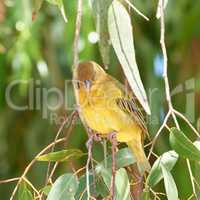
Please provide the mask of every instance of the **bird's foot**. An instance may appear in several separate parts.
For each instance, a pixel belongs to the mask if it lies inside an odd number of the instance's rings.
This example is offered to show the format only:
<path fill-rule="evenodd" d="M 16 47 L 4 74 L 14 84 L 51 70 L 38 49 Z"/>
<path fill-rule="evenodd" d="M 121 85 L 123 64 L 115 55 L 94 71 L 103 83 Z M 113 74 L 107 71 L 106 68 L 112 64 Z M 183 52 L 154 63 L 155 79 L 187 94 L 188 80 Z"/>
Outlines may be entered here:
<path fill-rule="evenodd" d="M 113 145 L 114 145 L 116 148 L 118 144 L 117 140 L 116 133 L 114 130 L 113 132 L 109 133 L 107 137 L 108 139 L 111 143 Z"/>
<path fill-rule="evenodd" d="M 97 142 L 103 141 L 102 140 L 102 139 L 100 135 L 100 134 L 88 127 L 87 126 L 87 131 L 89 139 L 91 136 L 93 140 Z"/>

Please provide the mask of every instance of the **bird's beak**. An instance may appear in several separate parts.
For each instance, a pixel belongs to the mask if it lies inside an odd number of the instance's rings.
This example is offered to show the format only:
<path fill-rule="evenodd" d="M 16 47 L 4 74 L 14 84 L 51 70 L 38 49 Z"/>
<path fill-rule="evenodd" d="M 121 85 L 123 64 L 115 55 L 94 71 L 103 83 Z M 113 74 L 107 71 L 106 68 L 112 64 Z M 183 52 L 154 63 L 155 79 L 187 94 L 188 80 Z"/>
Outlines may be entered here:
<path fill-rule="evenodd" d="M 86 90 L 89 91 L 92 85 L 90 80 L 85 80 L 84 83 Z"/>

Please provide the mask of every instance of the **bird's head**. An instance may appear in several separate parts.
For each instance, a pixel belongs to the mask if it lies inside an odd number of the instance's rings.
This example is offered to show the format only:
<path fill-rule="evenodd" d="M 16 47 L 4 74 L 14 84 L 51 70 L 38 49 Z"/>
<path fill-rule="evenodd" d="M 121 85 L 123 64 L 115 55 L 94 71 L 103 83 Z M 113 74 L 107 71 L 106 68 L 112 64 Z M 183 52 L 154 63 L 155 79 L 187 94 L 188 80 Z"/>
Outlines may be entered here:
<path fill-rule="evenodd" d="M 104 70 L 96 63 L 92 61 L 85 61 L 80 63 L 79 63 L 77 67 L 74 70 L 74 79 L 76 88 L 78 89 L 82 87 L 83 87 L 88 90 L 92 87 L 92 86 L 101 76 L 105 74 Z"/>

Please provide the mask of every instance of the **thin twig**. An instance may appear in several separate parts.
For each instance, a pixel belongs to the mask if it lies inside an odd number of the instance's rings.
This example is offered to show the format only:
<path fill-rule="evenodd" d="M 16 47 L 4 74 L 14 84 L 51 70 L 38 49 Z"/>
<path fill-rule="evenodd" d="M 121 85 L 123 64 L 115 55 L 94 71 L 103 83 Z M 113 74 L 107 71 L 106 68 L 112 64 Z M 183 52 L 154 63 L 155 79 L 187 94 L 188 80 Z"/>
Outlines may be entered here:
<path fill-rule="evenodd" d="M 170 110 L 169 110 L 166 116 L 165 117 L 165 118 L 162 125 L 161 125 L 154 138 L 152 141 L 152 145 L 149 152 L 148 159 L 149 159 L 152 153 L 157 140 L 157 139 L 164 128 L 170 116 L 171 112 Z"/>
<path fill-rule="evenodd" d="M 4 180 L 0 180 L 0 184 L 3 184 L 17 181 L 21 178 L 19 177 L 15 177 L 17 178 L 13 178 Z"/>
<path fill-rule="evenodd" d="M 199 191 L 200 191 L 200 185 L 196 179 L 195 178 L 194 176 L 193 179 Z"/>
<path fill-rule="evenodd" d="M 80 32 L 81 25 L 82 11 L 82 0 L 78 0 L 77 9 L 76 25 L 75 28 L 75 35 L 73 45 L 73 67 L 76 67 L 78 63 L 78 47 Z"/>
<path fill-rule="evenodd" d="M 84 189 L 81 194 L 78 200 L 82 200 L 84 195 L 87 191 L 87 187 L 85 188 Z M 95 198 L 91 197 L 90 196 L 90 200 L 95 200 Z M 90 184 L 90 186 L 94 185 L 92 184 L 94 183 Z"/>
<path fill-rule="evenodd" d="M 60 162 L 56 162 L 54 165 L 48 178 L 47 184 L 50 183 L 51 180 L 57 167 L 59 163 Z"/>
<path fill-rule="evenodd" d="M 170 133 L 170 127 L 166 124 L 165 123 L 165 127 Z"/>
<path fill-rule="evenodd" d="M 173 108 L 173 112 L 185 121 L 197 136 L 198 137 L 200 137 L 200 133 L 196 130 L 189 120 L 181 113 L 178 111 L 174 109 Z"/>
<path fill-rule="evenodd" d="M 46 147 L 39 153 L 35 156 L 35 157 L 28 165 L 25 169 L 22 175 L 18 180 L 17 184 L 14 189 L 11 195 L 10 200 L 13 200 L 19 186 L 21 182 L 28 172 L 33 165 L 37 160 L 37 158 L 43 154 L 48 150 L 52 148 L 52 146 L 54 146 L 56 144 L 64 142 L 66 139 L 67 138 L 62 138 L 60 139 L 59 139 L 50 144 Z"/>
<path fill-rule="evenodd" d="M 173 112 L 173 107 L 171 99 L 169 83 L 168 74 L 168 60 L 166 47 L 165 42 L 165 25 L 164 8 L 164 2 L 165 1 L 161 0 L 160 1 L 158 5 L 159 6 L 161 6 L 161 12 L 160 23 L 161 29 L 160 38 L 160 42 L 163 55 L 163 62 L 164 60 L 163 66 L 164 70 L 163 74 L 163 78 L 165 83 L 165 87 L 166 99 L 168 103 L 168 107 L 171 112 L 173 119 L 177 128 L 180 129 L 176 116 Z"/>
<path fill-rule="evenodd" d="M 54 140 L 55 141 L 59 138 L 60 134 L 61 134 L 64 127 L 69 120 L 69 118 L 66 118 L 63 122 L 59 128 L 59 129 Z M 48 182 L 49 178 L 49 174 L 51 166 L 51 162 L 48 162 L 47 172 L 46 177 L 46 185 Z M 53 152 L 55 147 L 55 145 L 54 145 L 51 150 L 51 152 Z"/>
<path fill-rule="evenodd" d="M 66 138 L 66 142 L 67 142 L 70 134 L 74 126 L 78 116 L 78 114 L 77 110 L 76 110 L 72 112 L 69 117 L 66 118 L 61 125 L 58 131 L 54 140 L 54 141 L 58 140 L 59 137 L 62 132 L 62 131 L 67 123 L 68 122 L 69 122 L 69 126 L 65 137 Z M 58 164 L 58 162 L 55 163 L 53 168 L 49 176 L 50 166 L 50 161 L 48 164 L 47 176 L 48 174 L 46 181 L 46 185 L 48 184 L 52 177 L 55 171 Z M 51 152 L 53 152 L 55 147 L 55 145 L 54 145 L 51 150 Z"/>
<path fill-rule="evenodd" d="M 192 187 L 193 193 L 196 199 L 197 200 L 198 200 L 198 197 L 196 192 L 194 180 L 192 172 L 191 167 L 189 160 L 190 159 L 186 159 L 188 169 L 190 176 Z"/>
<path fill-rule="evenodd" d="M 164 2 L 163 0 L 159 0 L 158 5 L 160 12 L 160 40 L 161 48 L 163 55 L 163 77 L 165 86 L 165 90 L 166 98 L 168 105 L 168 112 L 164 119 L 163 123 L 156 134 L 152 142 L 152 144 L 151 148 L 149 152 L 148 159 L 149 159 L 153 151 L 153 149 L 157 140 L 157 139 L 164 127 L 166 127 L 167 121 L 171 114 L 177 128 L 180 129 L 176 115 L 175 116 L 174 111 L 171 99 L 169 83 L 168 74 L 168 63 L 167 52 L 165 42 L 165 26 L 164 7 Z"/>
<path fill-rule="evenodd" d="M 159 0 L 158 5 L 158 6 L 160 10 L 160 40 L 161 48 L 163 55 L 163 77 L 165 86 L 165 90 L 166 98 L 168 105 L 168 112 L 164 119 L 163 123 L 159 129 L 152 142 L 152 144 L 151 148 L 149 152 L 148 159 L 149 159 L 153 151 L 153 149 L 157 140 L 157 139 L 164 127 L 166 127 L 169 116 L 172 115 L 174 122 L 177 128 L 180 129 L 180 127 L 174 111 L 171 99 L 169 83 L 168 74 L 168 63 L 167 52 L 165 42 L 165 26 L 164 7 L 164 2 L 163 0 Z"/>
<path fill-rule="evenodd" d="M 156 200 L 156 199 L 161 200 L 160 198 L 155 191 L 151 188 L 149 188 L 151 193 L 154 195 L 155 199 Z"/>
<path fill-rule="evenodd" d="M 191 200 L 194 196 L 194 194 L 190 194 L 192 195 L 186 200 Z"/>
<path fill-rule="evenodd" d="M 136 11 L 136 13 L 137 13 L 141 16 L 146 20 L 149 21 L 149 18 L 146 16 L 139 10 L 128 0 L 124 0 L 132 9 Z"/>
<path fill-rule="evenodd" d="M 70 118 L 70 126 L 69 126 L 65 136 L 66 140 L 67 143 L 69 138 L 71 131 L 72 133 L 72 130 L 74 127 L 77 121 L 79 114 L 77 110 L 75 110 L 71 113 Z M 67 145 L 66 142 L 65 145 Z"/>
<path fill-rule="evenodd" d="M 85 167 L 87 166 L 85 166 L 81 168 L 76 171 L 76 172 L 72 175 L 77 176 L 77 174 L 78 174 L 87 168 Z"/>
<path fill-rule="evenodd" d="M 160 133 L 164 127 L 167 127 L 168 130 L 170 130 L 168 126 L 167 125 L 167 121 L 171 114 L 177 129 L 181 130 L 177 119 L 176 116 L 177 115 L 183 119 L 190 127 L 196 134 L 199 138 L 199 134 L 198 132 L 192 125 L 186 117 L 181 113 L 175 110 L 173 107 L 171 99 L 169 83 L 168 75 L 167 70 L 168 72 L 168 67 L 167 62 L 168 64 L 167 52 L 165 42 L 165 26 L 164 7 L 164 0 L 159 0 L 158 7 L 158 8 L 160 11 L 160 26 L 161 30 L 160 37 L 160 42 L 163 55 L 163 62 L 164 60 L 163 66 L 164 70 L 163 75 L 165 86 L 166 99 L 168 104 L 168 108 L 169 110 L 162 125 L 154 138 L 154 139 L 152 142 L 152 146 L 149 153 L 148 158 L 149 158 L 153 151 L 153 148 L 156 141 Z M 188 159 L 186 159 L 189 172 L 192 186 L 193 192 L 194 193 L 191 197 L 191 199 L 194 195 L 197 200 L 198 199 L 197 196 L 195 188 L 194 179 L 191 168 L 190 163 Z M 155 195 L 154 191 L 150 191 L 154 193 Z M 154 198 L 157 199 L 157 197 Z"/>
<path fill-rule="evenodd" d="M 41 196 L 39 192 L 34 186 L 27 178 L 23 177 L 23 179 L 33 190 L 37 195 L 39 198 Z"/>

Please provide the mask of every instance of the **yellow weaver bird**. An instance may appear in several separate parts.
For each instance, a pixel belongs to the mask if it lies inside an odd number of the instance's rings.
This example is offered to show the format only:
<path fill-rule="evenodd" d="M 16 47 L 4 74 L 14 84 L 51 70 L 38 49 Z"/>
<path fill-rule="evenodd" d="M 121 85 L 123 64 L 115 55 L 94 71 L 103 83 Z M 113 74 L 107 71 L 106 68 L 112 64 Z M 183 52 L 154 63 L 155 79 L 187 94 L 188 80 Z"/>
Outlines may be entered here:
<path fill-rule="evenodd" d="M 147 130 L 142 114 L 138 108 L 138 105 L 135 103 L 133 95 L 126 95 L 125 89 L 123 85 L 111 76 L 106 73 L 97 63 L 90 61 L 82 62 L 74 69 L 74 78 L 75 94 L 78 105 L 80 109 L 80 117 L 88 127 L 102 135 L 102 137 L 106 137 L 109 133 L 116 132 L 116 137 L 118 142 L 125 142 L 132 151 L 137 161 L 137 165 L 140 172 L 142 175 L 146 171 L 150 171 L 150 165 L 145 155 L 143 147 L 143 141 L 145 134 Z"/>

